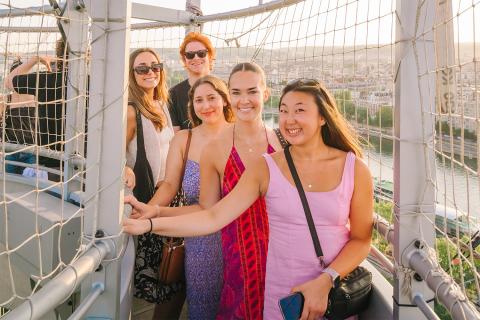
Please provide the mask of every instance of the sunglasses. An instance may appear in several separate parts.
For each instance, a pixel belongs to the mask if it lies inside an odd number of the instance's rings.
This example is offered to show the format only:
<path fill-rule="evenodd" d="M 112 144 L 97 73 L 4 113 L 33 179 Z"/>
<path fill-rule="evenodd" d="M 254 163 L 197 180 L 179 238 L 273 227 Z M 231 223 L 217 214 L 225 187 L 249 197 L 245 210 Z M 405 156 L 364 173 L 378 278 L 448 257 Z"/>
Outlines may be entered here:
<path fill-rule="evenodd" d="M 162 71 L 163 69 L 163 63 L 158 63 L 154 64 L 150 65 L 152 66 L 143 65 L 139 65 L 141 66 L 134 67 L 134 71 L 138 74 L 140 75 L 144 75 L 149 73 L 150 69 L 154 72 L 157 73 Z"/>
<path fill-rule="evenodd" d="M 204 50 L 192 51 L 185 52 L 184 56 L 189 60 L 194 59 L 195 55 L 196 55 L 200 58 L 205 58 L 209 50 L 205 49 Z"/>

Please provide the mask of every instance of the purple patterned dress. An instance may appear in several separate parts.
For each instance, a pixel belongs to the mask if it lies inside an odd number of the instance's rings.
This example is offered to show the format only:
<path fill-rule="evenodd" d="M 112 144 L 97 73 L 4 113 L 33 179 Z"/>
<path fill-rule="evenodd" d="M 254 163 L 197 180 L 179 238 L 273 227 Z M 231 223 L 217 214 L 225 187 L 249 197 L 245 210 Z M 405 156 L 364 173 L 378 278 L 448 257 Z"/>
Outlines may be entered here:
<path fill-rule="evenodd" d="M 218 232 L 207 236 L 185 238 L 185 269 L 187 293 L 188 317 L 191 320 L 202 320 L 215 319 L 218 309 L 223 280 L 221 233 Z M 199 199 L 199 163 L 187 159 L 183 183 L 183 187 L 187 200 L 188 205 L 197 204 Z"/>

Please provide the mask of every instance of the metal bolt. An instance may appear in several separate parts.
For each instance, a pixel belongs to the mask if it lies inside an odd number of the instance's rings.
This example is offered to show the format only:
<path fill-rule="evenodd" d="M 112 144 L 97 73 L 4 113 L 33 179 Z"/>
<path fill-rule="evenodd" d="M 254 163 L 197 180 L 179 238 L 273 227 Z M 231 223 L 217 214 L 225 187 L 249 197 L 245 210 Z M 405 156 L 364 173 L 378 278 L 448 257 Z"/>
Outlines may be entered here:
<path fill-rule="evenodd" d="M 422 277 L 417 273 L 414 274 L 414 279 L 420 282 L 421 281 L 423 281 Z"/>
<path fill-rule="evenodd" d="M 423 249 L 423 245 L 421 241 L 420 240 L 416 240 L 414 243 L 415 247 L 419 249 Z"/>
<path fill-rule="evenodd" d="M 95 234 L 95 238 L 103 238 L 105 235 L 103 230 L 99 229 L 100 230 L 97 230 Z"/>

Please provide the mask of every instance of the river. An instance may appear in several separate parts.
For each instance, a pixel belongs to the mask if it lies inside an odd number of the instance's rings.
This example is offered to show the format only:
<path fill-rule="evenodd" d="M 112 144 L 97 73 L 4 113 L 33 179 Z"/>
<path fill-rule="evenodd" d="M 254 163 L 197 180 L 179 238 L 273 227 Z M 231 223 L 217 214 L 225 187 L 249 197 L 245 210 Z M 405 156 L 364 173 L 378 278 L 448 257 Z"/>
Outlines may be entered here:
<path fill-rule="evenodd" d="M 476 217 L 480 217 L 480 183 L 478 177 L 471 174 L 461 167 L 457 165 L 451 166 L 451 162 L 447 159 L 442 160 L 440 156 L 436 155 L 436 185 L 437 193 L 436 197 L 438 202 L 449 207 L 456 207 L 464 212 L 469 212 Z M 370 136 L 370 147 L 366 151 L 365 159 L 367 162 L 373 176 L 384 180 L 393 181 L 393 144 L 390 140 L 382 139 L 382 144 L 380 149 L 380 138 Z M 265 120 L 266 124 L 272 127 L 278 127 L 273 117 L 266 116 Z M 465 159 L 466 165 L 476 170 L 476 159 Z M 404 177 L 413 180 L 415 177 Z"/>

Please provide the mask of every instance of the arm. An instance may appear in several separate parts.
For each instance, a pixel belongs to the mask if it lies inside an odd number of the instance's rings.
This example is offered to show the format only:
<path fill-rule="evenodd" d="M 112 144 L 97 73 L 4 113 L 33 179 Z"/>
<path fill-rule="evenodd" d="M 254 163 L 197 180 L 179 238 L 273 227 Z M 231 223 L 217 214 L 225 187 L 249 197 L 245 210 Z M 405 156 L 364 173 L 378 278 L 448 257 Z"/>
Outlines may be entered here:
<path fill-rule="evenodd" d="M 135 135 L 136 129 L 136 111 L 132 105 L 127 105 L 127 119 L 126 142 L 126 150 L 129 144 Z M 124 180 L 127 187 L 131 189 L 135 188 L 135 175 L 132 168 L 125 165 L 124 172 Z"/>
<path fill-rule="evenodd" d="M 152 199 L 147 203 L 153 205 L 168 206 L 173 199 L 180 187 L 180 182 L 182 178 L 182 170 L 186 143 L 188 138 L 188 130 L 184 130 L 176 134 L 171 143 L 168 153 L 166 164 L 166 171 L 165 179 L 161 182 L 160 186 L 155 193 Z"/>
<path fill-rule="evenodd" d="M 153 228 L 153 232 L 167 236 L 200 236 L 210 234 L 219 230 L 242 214 L 257 198 L 266 192 L 269 179 L 268 169 L 264 159 L 258 159 L 255 165 L 246 170 L 233 190 L 224 198 L 212 207 L 208 209 L 185 215 L 175 217 L 157 218 L 152 219 Z M 142 234 L 149 231 L 150 227 L 150 221 L 144 220 L 124 219 L 123 224 L 123 230 L 128 233 L 133 234 Z M 130 198 L 126 198 L 126 202 L 131 204 L 135 207 L 135 202 Z"/>
<path fill-rule="evenodd" d="M 5 87 L 10 90 L 14 90 L 13 78 L 19 75 L 23 75 L 29 73 L 32 68 L 39 62 L 45 65 L 48 71 L 51 71 L 50 63 L 51 59 L 51 57 L 45 56 L 37 56 L 31 58 L 26 62 L 22 64 L 13 70 L 5 79 Z"/>
<path fill-rule="evenodd" d="M 220 177 L 215 162 L 215 155 L 217 155 L 218 147 L 215 141 L 209 144 L 208 144 L 202 153 L 200 161 L 200 197 L 199 204 L 189 206 L 175 207 L 161 207 L 150 205 L 138 204 L 133 208 L 131 218 L 138 219 L 136 218 L 145 219 L 159 217 L 165 217 L 182 215 L 198 211 L 204 208 L 208 208 L 220 200 L 221 194 Z"/>
<path fill-rule="evenodd" d="M 357 159 L 355 165 L 354 189 L 351 201 L 350 210 L 350 239 L 329 266 L 340 274 L 341 278 L 345 277 L 363 261 L 367 256 L 370 250 L 372 228 L 373 222 L 373 192 L 372 179 L 368 168 L 361 160 Z M 305 298 L 305 305 L 301 320 L 315 318 L 324 314 L 327 308 L 328 294 L 332 286 L 332 279 L 328 274 L 323 273 L 318 277 L 292 289 L 292 292 L 302 292 Z"/>

